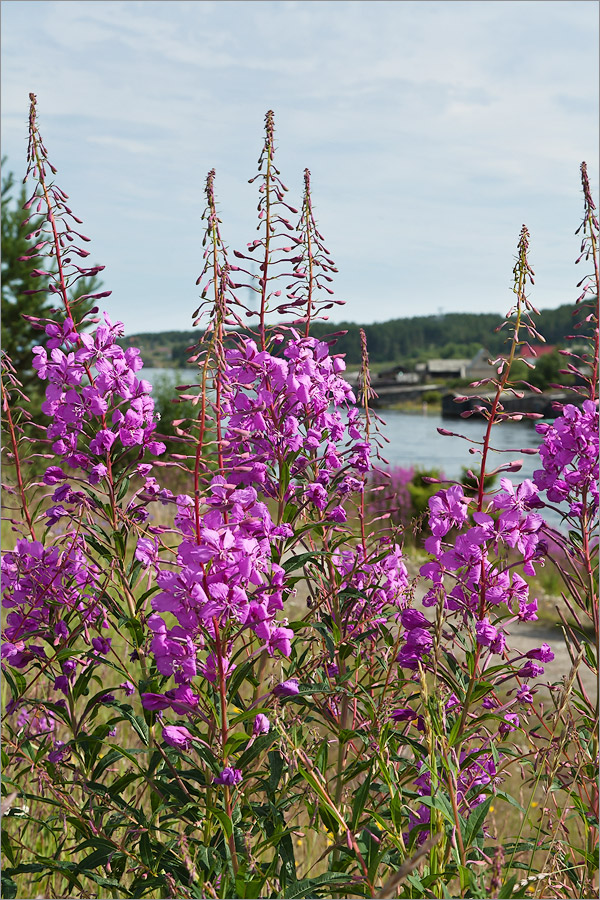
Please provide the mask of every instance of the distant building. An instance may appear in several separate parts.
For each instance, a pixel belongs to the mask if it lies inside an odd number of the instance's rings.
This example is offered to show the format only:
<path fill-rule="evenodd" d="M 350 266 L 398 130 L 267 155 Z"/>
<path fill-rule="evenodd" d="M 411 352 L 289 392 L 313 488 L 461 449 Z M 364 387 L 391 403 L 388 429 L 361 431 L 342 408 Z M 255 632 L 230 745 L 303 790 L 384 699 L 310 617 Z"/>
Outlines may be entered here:
<path fill-rule="evenodd" d="M 388 383 L 393 382 L 403 384 L 418 384 L 421 379 L 419 374 L 407 370 L 401 366 L 396 366 L 391 369 L 382 371 L 377 375 L 378 381 Z"/>
<path fill-rule="evenodd" d="M 461 379 L 466 377 L 466 371 L 470 361 L 465 359 L 432 359 L 426 362 L 426 372 L 428 376 L 435 378 L 452 378 Z"/>
<path fill-rule="evenodd" d="M 478 381 L 495 375 L 496 371 L 494 367 L 490 366 L 490 353 L 486 348 L 481 348 L 467 366 L 464 377 L 472 381 Z"/>
<path fill-rule="evenodd" d="M 418 372 L 409 372 L 399 371 L 396 375 L 395 379 L 397 383 L 404 384 L 418 384 L 421 380 L 420 376 Z"/>

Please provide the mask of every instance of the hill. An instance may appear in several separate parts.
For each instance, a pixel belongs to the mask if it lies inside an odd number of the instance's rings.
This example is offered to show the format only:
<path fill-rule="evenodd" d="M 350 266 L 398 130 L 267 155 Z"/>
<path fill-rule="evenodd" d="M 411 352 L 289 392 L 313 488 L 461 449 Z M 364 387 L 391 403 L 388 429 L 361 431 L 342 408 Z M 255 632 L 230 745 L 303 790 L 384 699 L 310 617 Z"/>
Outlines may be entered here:
<path fill-rule="evenodd" d="M 346 322 L 335 323 L 315 322 L 310 330 L 313 335 L 322 338 L 337 332 L 346 331 L 336 340 L 336 352 L 345 354 L 348 366 L 360 364 L 359 328 L 365 329 L 371 364 L 401 364 L 410 366 L 434 357 L 449 358 L 470 358 L 483 346 L 495 355 L 502 351 L 507 334 L 505 330 L 495 331 L 504 319 L 500 314 L 449 313 L 441 315 L 406 317 L 368 325 Z M 185 367 L 188 355 L 187 348 L 197 342 L 200 335 L 199 328 L 188 331 L 170 331 L 132 334 L 123 339 L 124 344 L 141 348 L 146 366 L 162 368 Z M 577 310 L 574 304 L 566 304 L 554 310 L 542 310 L 536 326 L 549 344 L 563 345 L 567 335 L 574 333 L 574 315 Z M 585 336 L 585 329 L 575 332 Z"/>

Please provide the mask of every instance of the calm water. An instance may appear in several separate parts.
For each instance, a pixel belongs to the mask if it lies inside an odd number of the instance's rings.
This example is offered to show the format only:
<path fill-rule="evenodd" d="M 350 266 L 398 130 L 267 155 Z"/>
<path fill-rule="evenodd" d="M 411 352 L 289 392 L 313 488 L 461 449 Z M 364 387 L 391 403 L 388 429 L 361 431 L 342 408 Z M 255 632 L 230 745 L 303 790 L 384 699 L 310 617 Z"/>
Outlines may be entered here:
<path fill-rule="evenodd" d="M 165 368 L 158 368 L 144 367 L 137 376 L 149 381 L 153 385 L 158 381 L 166 380 L 168 383 L 177 384 L 191 383 L 193 379 L 197 374 L 198 369 L 186 369 L 180 370 Z"/>
<path fill-rule="evenodd" d="M 438 468 L 450 479 L 458 478 L 464 465 L 476 471 L 480 463 L 480 456 L 469 452 L 469 447 L 478 447 L 474 442 L 483 440 L 485 425 L 484 418 L 456 419 L 443 419 L 439 413 L 408 413 L 396 410 L 381 410 L 380 414 L 385 423 L 381 431 L 389 442 L 385 444 L 382 453 L 392 466 L 417 466 L 425 468 Z M 537 448 L 541 439 L 531 422 L 503 422 L 492 429 L 491 446 L 500 451 L 515 451 L 511 452 L 489 452 L 487 469 L 489 470 L 517 459 L 524 461 L 519 473 L 501 473 L 515 482 L 531 477 L 535 469 L 540 467 L 538 456 L 524 455 L 519 448 Z M 438 426 L 462 435 L 470 440 L 439 435 Z"/>

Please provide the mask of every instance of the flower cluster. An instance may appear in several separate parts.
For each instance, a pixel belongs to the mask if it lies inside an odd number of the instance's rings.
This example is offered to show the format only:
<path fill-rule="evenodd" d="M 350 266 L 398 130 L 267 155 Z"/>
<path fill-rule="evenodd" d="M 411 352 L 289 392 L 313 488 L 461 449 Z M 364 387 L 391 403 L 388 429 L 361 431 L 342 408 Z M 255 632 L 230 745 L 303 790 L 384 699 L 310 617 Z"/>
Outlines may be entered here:
<path fill-rule="evenodd" d="M 55 546 L 46 549 L 39 541 L 18 540 L 15 550 L 2 555 L 2 579 L 3 607 L 10 610 L 6 618 L 2 655 L 13 667 L 22 668 L 35 657 L 45 658 L 45 650 L 34 641 L 45 641 L 52 646 L 68 639 L 73 622 L 75 626 L 88 625 L 100 618 L 104 621 L 104 611 L 98 599 L 98 569 L 86 559 L 83 539 L 70 540 L 66 550 Z"/>
<path fill-rule="evenodd" d="M 482 788 L 495 785 L 499 780 L 497 776 L 497 755 L 495 760 L 491 753 L 478 750 L 470 750 L 459 753 L 458 774 L 456 788 L 456 799 L 459 813 L 465 817 L 486 799 L 486 794 L 481 792 Z M 431 807 L 421 802 L 417 808 L 409 811 L 409 831 L 418 826 L 423 828 L 418 839 L 419 843 L 423 842 L 428 834 L 428 828 L 431 816 Z M 432 776 L 423 763 L 419 761 L 416 766 L 420 773 L 414 781 L 419 797 L 432 797 Z M 404 839 L 408 839 L 407 833 Z"/>
<path fill-rule="evenodd" d="M 539 490 L 545 490 L 549 501 L 556 503 L 569 502 L 569 514 L 580 518 L 587 507 L 592 514 L 598 509 L 599 447 L 599 419 L 597 402 L 585 400 L 581 409 L 571 404 L 565 405 L 560 416 L 551 423 L 537 423 L 536 430 L 545 437 L 539 451 L 543 468 L 534 472 L 534 481 Z"/>
<path fill-rule="evenodd" d="M 431 534 L 424 545 L 433 558 L 420 568 L 421 574 L 433 584 L 423 598 L 424 607 L 434 606 L 440 601 L 447 612 L 460 614 L 464 622 L 473 624 L 475 642 L 492 654 L 503 654 L 506 646 L 505 634 L 501 626 L 490 623 L 489 610 L 502 605 L 521 620 L 536 619 L 537 600 L 529 601 L 529 586 L 515 566 L 502 565 L 502 560 L 510 550 L 518 552 L 520 565 L 524 575 L 535 575 L 535 562 L 542 562 L 546 549 L 542 531 L 544 519 L 532 509 L 540 507 L 537 488 L 527 479 L 515 490 L 508 479 L 501 479 L 501 490 L 494 495 L 487 512 L 475 512 L 469 517 L 467 499 L 460 484 L 440 491 L 429 502 L 429 525 Z M 433 642 L 426 621 L 407 619 L 404 623 L 406 630 L 399 660 L 402 667 L 415 670 L 431 651 Z M 443 540 L 454 531 L 452 541 Z"/>
<path fill-rule="evenodd" d="M 238 348 L 227 351 L 223 411 L 228 417 L 225 460 L 229 480 L 239 484 L 256 485 L 268 496 L 275 496 L 280 482 L 278 466 L 289 463 L 291 482 L 288 493 L 295 501 L 309 503 L 322 512 L 329 506 L 332 494 L 337 497 L 336 506 L 329 512 L 334 520 L 344 521 L 345 515 L 338 500 L 351 491 L 360 490 L 361 482 L 355 474 L 366 472 L 370 466 L 370 449 L 358 427 L 358 410 L 349 407 L 356 402 L 351 388 L 341 376 L 346 364 L 339 358 L 331 356 L 327 344 L 310 337 L 302 338 L 292 330 L 292 337 L 286 343 L 281 356 L 259 350 L 252 339 L 243 339 Z M 309 482 L 299 491 L 294 479 L 301 475 Z M 352 443 L 343 453 L 340 448 L 346 438 Z M 278 335 L 278 346 L 284 342 L 283 335 Z M 345 421 L 339 407 L 347 409 Z"/>
<path fill-rule="evenodd" d="M 348 630 L 359 630 L 363 626 L 371 626 L 379 621 L 386 622 L 390 609 L 397 611 L 407 604 L 406 594 L 409 584 L 408 574 L 400 547 L 384 539 L 380 544 L 379 551 L 368 556 L 362 547 L 341 550 L 333 555 L 332 562 L 340 577 L 339 587 L 335 587 L 341 598 L 347 597 L 341 612 Z"/>
<path fill-rule="evenodd" d="M 97 484 L 107 475 L 107 456 L 115 443 L 126 449 L 138 447 L 158 456 L 165 450 L 164 444 L 155 439 L 154 403 L 150 395 L 152 387 L 147 381 L 138 379 L 136 373 L 144 366 L 137 348 L 123 349 L 116 341 L 123 332 L 122 323 L 113 324 L 105 313 L 105 323 L 97 327 L 93 335 L 74 332 L 72 320 L 67 318 L 62 329 L 53 323 L 46 325 L 46 332 L 50 337 L 47 348 L 40 346 L 34 348 L 34 366 L 40 379 L 48 381 L 42 411 L 53 419 L 46 431 L 54 452 L 68 467 L 86 470 L 90 483 Z M 60 467 L 52 466 L 47 474 L 46 483 L 52 484 L 66 477 Z M 55 491 L 54 500 L 63 501 L 64 486 Z"/>
<path fill-rule="evenodd" d="M 289 656 L 292 631 L 275 618 L 283 606 L 284 569 L 272 561 L 272 544 L 291 535 L 288 525 L 275 526 L 265 504 L 259 501 L 254 487 L 240 488 L 227 483 L 221 476 L 215 476 L 210 486 L 210 494 L 206 499 L 207 512 L 202 515 L 198 541 L 195 534 L 191 498 L 181 494 L 177 499 L 179 527 L 185 536 L 178 548 L 176 569 L 157 568 L 156 582 L 161 591 L 152 600 L 153 614 L 147 622 L 153 634 L 151 646 L 160 674 L 173 677 L 181 685 L 186 685 L 199 673 L 212 682 L 230 675 L 235 667 L 229 661 L 225 647 L 220 654 L 210 652 L 202 664 L 197 661 L 197 652 L 205 647 L 208 638 L 213 644 L 223 629 L 231 627 L 238 631 L 250 627 L 270 655 L 278 652 Z M 135 554 L 146 566 L 151 563 L 147 540 L 142 540 Z M 172 614 L 179 624 L 168 629 L 163 613 Z"/>

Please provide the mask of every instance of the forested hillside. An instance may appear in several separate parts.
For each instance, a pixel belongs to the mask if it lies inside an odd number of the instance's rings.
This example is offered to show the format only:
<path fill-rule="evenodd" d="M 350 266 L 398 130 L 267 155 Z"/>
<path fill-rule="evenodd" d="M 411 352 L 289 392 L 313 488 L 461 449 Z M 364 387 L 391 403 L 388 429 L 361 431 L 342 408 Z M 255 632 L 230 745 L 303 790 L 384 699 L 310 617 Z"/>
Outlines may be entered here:
<path fill-rule="evenodd" d="M 359 327 L 363 327 L 366 333 L 371 364 L 396 363 L 412 364 L 433 357 L 472 357 L 482 345 L 493 354 L 500 352 L 503 346 L 504 331 L 497 332 L 496 328 L 504 320 L 500 314 L 449 313 L 442 315 L 408 317 L 367 325 L 345 322 L 337 323 L 315 322 L 310 332 L 319 338 L 342 330 L 347 333 L 337 338 L 336 351 L 346 354 L 347 364 L 352 365 L 360 363 Z M 141 347 L 147 365 L 159 367 L 185 366 L 188 355 L 187 348 L 198 341 L 201 332 L 196 329 L 188 331 L 172 331 L 132 334 L 125 339 L 126 344 Z M 538 320 L 540 332 L 549 344 L 563 344 L 566 335 L 574 333 L 574 313 L 576 309 L 571 303 L 552 310 L 543 310 Z"/>

